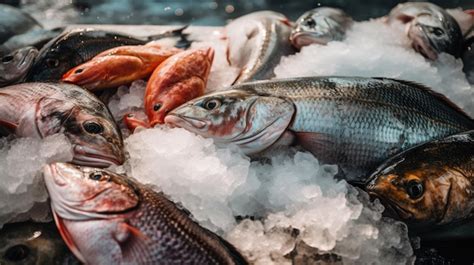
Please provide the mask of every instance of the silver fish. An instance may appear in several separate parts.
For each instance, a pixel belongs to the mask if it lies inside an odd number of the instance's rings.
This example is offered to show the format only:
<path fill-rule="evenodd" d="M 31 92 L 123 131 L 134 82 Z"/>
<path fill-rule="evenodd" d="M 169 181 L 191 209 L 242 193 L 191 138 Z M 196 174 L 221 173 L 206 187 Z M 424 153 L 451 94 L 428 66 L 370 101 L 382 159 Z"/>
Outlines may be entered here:
<path fill-rule="evenodd" d="M 256 12 L 237 18 L 225 27 L 228 43 L 228 60 L 231 65 L 241 69 L 241 73 L 234 82 L 234 84 L 255 80 L 260 80 L 269 79 L 274 76 L 273 70 L 283 56 L 295 53 L 289 41 L 291 26 L 289 20 L 282 14 L 270 11 Z"/>
<path fill-rule="evenodd" d="M 53 214 L 58 228 L 70 249 L 78 259 L 87 264 L 248 264 L 233 246 L 221 238 L 194 222 L 187 213 L 172 202 L 164 194 L 155 192 L 148 186 L 143 185 L 125 176 L 119 175 L 110 171 L 87 167 L 79 167 L 65 163 L 55 163 L 44 167 L 44 177 L 46 186 L 50 195 Z"/>
<path fill-rule="evenodd" d="M 0 132 L 11 133 L 19 137 L 34 137 L 41 138 L 58 133 L 64 133 L 74 147 L 74 157 L 73 162 L 82 165 L 106 167 L 112 164 L 122 164 L 124 160 L 123 143 L 122 137 L 107 107 L 91 93 L 75 85 L 58 83 L 25 83 L 6 87 L 0 90 Z"/>
<path fill-rule="evenodd" d="M 397 5 L 388 16 L 388 23 L 398 20 L 408 24 L 407 32 L 408 37 L 412 42 L 412 47 L 424 56 L 433 60 L 437 59 L 438 54 L 443 52 L 448 53 L 456 57 L 461 55 L 463 44 L 463 36 L 460 27 L 454 18 L 443 9 L 436 5 L 426 2 L 410 2 Z"/>
<path fill-rule="evenodd" d="M 35 58 L 38 54 L 38 50 L 33 47 L 25 47 L 14 52 L 1 58 L 0 65 L 0 87 L 2 87 L 22 81 L 25 77 L 33 63 Z"/>
<path fill-rule="evenodd" d="M 352 18 L 341 9 L 328 7 L 319 7 L 306 12 L 297 19 L 295 28 L 291 32 L 290 39 L 293 45 L 298 49 L 311 44 L 322 44 L 324 45 L 331 41 L 340 41 L 344 39 L 347 30 L 352 26 L 353 22 Z"/>
<path fill-rule="evenodd" d="M 170 112 L 164 123 L 184 128 L 203 136 L 213 138 L 217 144 L 235 144 L 248 154 L 255 154 L 271 146 L 296 143 L 310 151 L 323 162 L 339 165 L 344 176 L 351 181 L 363 179 L 380 163 L 392 155 L 419 143 L 474 128 L 474 121 L 445 98 L 420 85 L 411 82 L 384 78 L 340 77 L 309 77 L 303 78 L 266 81 L 243 84 L 226 91 L 209 94 L 191 101 Z"/>

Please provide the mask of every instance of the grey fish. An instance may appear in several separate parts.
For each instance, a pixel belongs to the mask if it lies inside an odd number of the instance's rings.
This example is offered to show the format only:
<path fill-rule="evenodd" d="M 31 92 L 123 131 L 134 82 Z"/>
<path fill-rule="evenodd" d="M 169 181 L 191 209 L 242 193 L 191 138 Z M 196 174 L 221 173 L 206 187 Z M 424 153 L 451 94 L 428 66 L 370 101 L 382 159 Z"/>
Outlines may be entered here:
<path fill-rule="evenodd" d="M 33 17 L 17 8 L 8 5 L 0 4 L 0 45 L 6 41 L 13 36 L 21 34 L 34 29 L 41 29 L 41 26 Z"/>
<path fill-rule="evenodd" d="M 129 36 L 122 34 L 100 30 L 88 29 L 79 29 L 65 32 L 49 42 L 39 51 L 39 54 L 27 77 L 27 81 L 59 81 L 63 75 L 72 68 L 89 60 L 96 55 L 111 48 L 126 45 L 143 45 L 152 40 L 174 36 L 181 36 L 183 30 L 187 27 L 182 27 L 175 30 L 164 32 L 160 34 L 141 39 L 136 37 Z"/>
<path fill-rule="evenodd" d="M 275 80 L 249 83 L 232 87 L 230 90 L 209 94 L 191 101 L 173 110 L 165 119 L 165 123 L 184 128 L 203 136 L 213 138 L 217 144 L 236 144 L 247 154 L 254 154 L 262 151 L 271 146 L 284 145 L 296 143 L 313 153 L 316 157 L 324 162 L 339 165 L 343 175 L 350 181 L 363 180 L 379 164 L 392 155 L 417 144 L 458 132 L 474 128 L 474 121 L 441 95 L 413 82 L 384 78 L 340 77 L 309 77 L 303 78 Z"/>
<path fill-rule="evenodd" d="M 437 59 L 438 54 L 443 52 L 448 53 L 456 57 L 461 55 L 463 44 L 463 36 L 460 27 L 454 18 L 443 9 L 431 3 L 425 2 L 410 2 L 397 5 L 390 13 L 388 19 L 389 22 L 398 20 L 408 24 L 408 37 L 412 42 L 413 48 L 424 56 L 433 60 Z"/>
<path fill-rule="evenodd" d="M 461 236 L 472 236 L 474 232 L 472 228 L 463 231 L 462 235 L 455 235 L 454 227 L 464 227 L 460 224 L 467 222 L 472 227 L 474 212 L 474 133 L 473 130 L 433 141 L 412 148 L 393 157 L 379 166 L 369 179 L 366 189 L 372 196 L 379 198 L 386 208 L 386 214 L 406 222 L 413 232 L 424 234 L 429 233 L 432 237 L 436 236 L 441 237 L 441 231 L 444 232 L 443 238 L 449 235 Z"/>
<path fill-rule="evenodd" d="M 30 46 L 34 47 L 39 50 L 48 42 L 59 35 L 65 28 L 56 28 L 54 29 L 39 29 L 31 30 L 23 34 L 17 35 L 12 37 L 5 42 L 0 46 L 0 54 L 5 54 L 26 47 Z"/>
<path fill-rule="evenodd" d="M 22 81 L 26 75 L 34 60 L 38 53 L 37 49 L 33 47 L 26 47 L 15 51 L 12 53 L 1 58 L 0 65 L 0 87 L 2 87 Z"/>
<path fill-rule="evenodd" d="M 291 33 L 290 39 L 293 45 L 298 49 L 311 44 L 322 44 L 324 45 L 331 41 L 340 41 L 344 39 L 347 30 L 352 26 L 353 22 L 352 18 L 341 9 L 328 7 L 319 7 L 306 12 L 296 20 L 295 26 Z"/>
<path fill-rule="evenodd" d="M 78 259 L 87 264 L 248 264 L 245 260 L 233 246 L 213 233 L 194 222 L 186 211 L 177 206 L 163 194 L 155 192 L 152 188 L 139 183 L 130 178 L 105 170 L 87 167 L 79 167 L 65 163 L 55 163 L 45 166 L 43 173 L 46 186 L 51 199 L 51 206 L 57 226 L 70 249 Z"/>
<path fill-rule="evenodd" d="M 63 241 L 55 226 L 54 222 L 44 223 L 26 222 L 7 224 L 0 230 L 0 264 L 5 265 L 12 265 L 16 264 L 29 265 L 39 265 L 46 264 L 57 265 L 80 264 L 74 257 Z"/>
<path fill-rule="evenodd" d="M 112 164 L 122 164 L 124 161 L 123 142 L 121 134 L 110 113 L 106 106 L 91 93 L 75 85 L 59 83 L 25 83 L 6 87 L 0 90 L 0 132 L 10 133 L 20 137 L 32 137 L 41 138 L 58 133 L 64 133 L 73 146 L 74 155 L 73 162 L 82 165 L 106 167 Z"/>
<path fill-rule="evenodd" d="M 234 84 L 255 80 L 262 80 L 269 79 L 274 76 L 273 69 L 280 61 L 281 57 L 291 54 L 295 52 L 289 41 L 291 26 L 289 20 L 282 14 L 270 11 L 259 11 L 238 18 L 234 20 L 225 27 L 225 30 L 228 42 L 228 49 L 227 54 L 230 65 L 240 68 L 241 72 L 234 82 Z"/>

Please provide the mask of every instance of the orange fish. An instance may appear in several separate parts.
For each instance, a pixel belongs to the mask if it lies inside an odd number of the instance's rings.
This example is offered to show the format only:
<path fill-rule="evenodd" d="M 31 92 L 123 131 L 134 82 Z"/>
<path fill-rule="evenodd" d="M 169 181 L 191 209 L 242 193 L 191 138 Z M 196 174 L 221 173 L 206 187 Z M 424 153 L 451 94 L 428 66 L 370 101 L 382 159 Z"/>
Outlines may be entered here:
<path fill-rule="evenodd" d="M 164 119 L 168 112 L 188 101 L 204 94 L 208 77 L 214 56 L 214 51 L 212 47 L 190 50 L 171 56 L 156 69 L 151 76 L 147 84 L 145 95 L 145 110 L 149 119 L 151 128 L 157 124 L 164 124 Z"/>
<path fill-rule="evenodd" d="M 124 46 L 118 47 L 102 52 L 89 61 L 73 68 L 63 75 L 62 79 L 63 81 L 76 84 L 93 91 L 102 89 L 115 87 L 128 84 L 135 80 L 146 78 L 152 73 L 155 68 L 169 57 L 182 51 L 176 48 L 167 48 L 154 44 L 155 45 L 131 46 Z"/>
<path fill-rule="evenodd" d="M 124 115 L 123 120 L 124 123 L 130 132 L 133 133 L 137 127 L 150 128 L 150 126 L 148 120 L 146 116 L 143 112 L 137 112 L 131 112 Z"/>

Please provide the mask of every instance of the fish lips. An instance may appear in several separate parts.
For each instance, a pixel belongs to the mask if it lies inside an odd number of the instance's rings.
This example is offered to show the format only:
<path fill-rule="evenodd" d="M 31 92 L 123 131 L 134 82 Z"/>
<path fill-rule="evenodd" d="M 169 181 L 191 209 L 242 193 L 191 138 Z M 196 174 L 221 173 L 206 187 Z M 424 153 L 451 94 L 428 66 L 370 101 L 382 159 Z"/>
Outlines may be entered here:
<path fill-rule="evenodd" d="M 79 145 L 74 145 L 74 156 L 72 162 L 79 165 L 105 168 L 115 164 L 115 165 L 119 165 L 123 164 L 125 160 L 125 156 L 123 150 L 114 150 L 113 153 L 115 155 L 110 155 L 107 153 L 87 146 Z"/>
<path fill-rule="evenodd" d="M 166 125 L 170 125 L 174 127 L 179 127 L 187 129 L 191 129 L 193 131 L 197 129 L 198 130 L 202 130 L 207 127 L 208 124 L 209 123 L 200 119 L 189 117 L 177 114 L 171 113 L 166 116 L 164 120 Z"/>
<path fill-rule="evenodd" d="M 291 42 L 296 48 L 301 49 L 302 47 L 314 44 L 326 45 L 329 41 L 326 37 L 316 35 L 316 34 L 308 32 L 295 30 L 291 32 L 290 39 Z"/>

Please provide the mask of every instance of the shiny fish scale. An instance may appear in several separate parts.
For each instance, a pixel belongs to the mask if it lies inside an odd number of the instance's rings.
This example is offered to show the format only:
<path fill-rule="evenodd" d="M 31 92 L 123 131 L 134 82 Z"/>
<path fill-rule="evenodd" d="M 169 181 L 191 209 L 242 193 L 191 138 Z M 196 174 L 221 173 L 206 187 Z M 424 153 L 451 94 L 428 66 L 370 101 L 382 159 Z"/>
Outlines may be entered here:
<path fill-rule="evenodd" d="M 297 110 L 293 122 L 288 129 L 294 132 L 307 132 L 326 135 L 330 139 L 331 150 L 314 150 L 308 149 L 317 155 L 323 152 L 327 163 L 337 163 L 343 168 L 361 167 L 370 170 L 389 156 L 416 144 L 474 128 L 474 121 L 434 96 L 424 88 L 417 87 L 418 85 L 390 79 L 374 78 L 340 77 L 320 77 L 279 80 L 272 82 L 257 82 L 240 85 L 232 88 L 254 91 L 260 94 L 287 98 L 293 102 Z"/>

